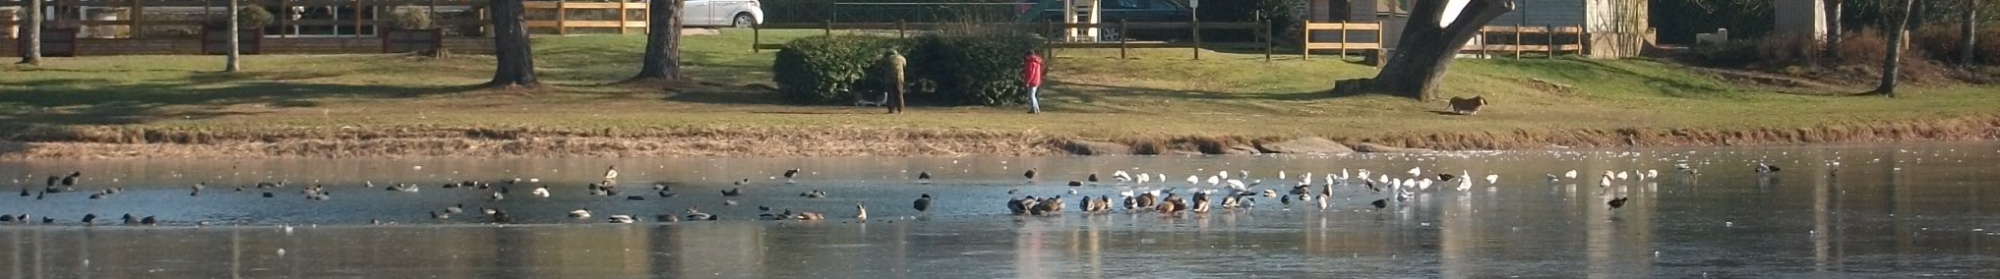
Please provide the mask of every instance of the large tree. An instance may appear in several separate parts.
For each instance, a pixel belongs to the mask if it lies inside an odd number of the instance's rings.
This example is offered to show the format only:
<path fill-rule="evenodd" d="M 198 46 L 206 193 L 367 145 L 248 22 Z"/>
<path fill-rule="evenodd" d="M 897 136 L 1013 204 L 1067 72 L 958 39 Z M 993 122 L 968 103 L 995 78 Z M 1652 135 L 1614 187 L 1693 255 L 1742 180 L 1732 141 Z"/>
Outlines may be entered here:
<path fill-rule="evenodd" d="M 1881 80 L 1874 92 L 1878 94 L 1894 97 L 1898 79 L 1898 74 L 1904 42 L 1907 38 L 1907 31 L 1912 19 L 1912 12 L 1915 8 L 1914 4 L 1915 0 L 1895 0 L 1896 9 L 1890 12 L 1897 17 L 1889 19 L 1890 37 L 1887 43 L 1887 49 L 1882 68 Z"/>
<path fill-rule="evenodd" d="M 25 12 L 17 12 L 17 14 L 27 14 L 26 23 L 20 27 L 22 35 L 18 39 L 21 44 L 26 46 L 23 51 L 22 60 L 17 64 L 24 64 L 32 66 L 40 65 L 41 57 L 41 44 L 42 24 L 44 20 L 41 12 L 42 8 L 42 4 L 40 0 L 28 0 L 23 3 Z"/>
<path fill-rule="evenodd" d="M 224 71 L 231 73 L 239 72 L 241 63 L 240 42 L 241 32 L 240 19 L 242 11 L 239 5 L 240 0 L 229 0 L 229 15 L 225 32 L 228 36 L 227 41 L 228 46 L 227 57 L 227 64 Z"/>
<path fill-rule="evenodd" d="M 640 72 L 632 79 L 637 80 L 652 79 L 659 80 L 679 80 L 682 76 L 680 70 L 680 55 L 682 20 L 681 13 L 684 0 L 652 0 L 648 8 L 648 36 Z"/>
<path fill-rule="evenodd" d="M 1500 16 L 1515 9 L 1516 0 L 1470 0 L 1448 26 L 1441 26 L 1448 0 L 1417 0 L 1411 12 L 1410 22 L 1400 37 L 1399 46 L 1388 59 L 1376 77 L 1365 83 L 1370 91 L 1390 94 L 1422 100 L 1438 99 L 1436 88 L 1452 60 L 1459 50 L 1488 23 Z"/>
<path fill-rule="evenodd" d="M 1845 0 L 1826 0 L 1829 7 L 1827 29 L 1828 33 L 1824 55 L 1829 58 L 1837 60 L 1841 49 L 1841 44 L 1844 34 L 1843 16 Z"/>
<path fill-rule="evenodd" d="M 540 84 L 535 76 L 531 48 L 526 27 L 524 23 L 523 0 L 491 0 L 491 24 L 494 30 L 495 57 L 497 61 L 496 69 L 493 79 L 488 85 L 498 87 L 524 87 L 531 88 Z"/>

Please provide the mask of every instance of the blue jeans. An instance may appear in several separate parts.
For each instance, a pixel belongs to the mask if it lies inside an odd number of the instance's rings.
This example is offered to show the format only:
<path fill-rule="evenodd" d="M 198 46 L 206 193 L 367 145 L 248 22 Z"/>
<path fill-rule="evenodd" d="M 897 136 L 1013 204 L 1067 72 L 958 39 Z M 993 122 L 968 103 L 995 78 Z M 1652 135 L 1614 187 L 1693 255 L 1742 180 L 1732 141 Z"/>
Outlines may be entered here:
<path fill-rule="evenodd" d="M 1028 99 L 1031 110 L 1029 111 L 1032 113 L 1039 113 L 1040 109 L 1039 107 L 1038 96 L 1039 86 L 1031 86 L 1029 89 Z"/>

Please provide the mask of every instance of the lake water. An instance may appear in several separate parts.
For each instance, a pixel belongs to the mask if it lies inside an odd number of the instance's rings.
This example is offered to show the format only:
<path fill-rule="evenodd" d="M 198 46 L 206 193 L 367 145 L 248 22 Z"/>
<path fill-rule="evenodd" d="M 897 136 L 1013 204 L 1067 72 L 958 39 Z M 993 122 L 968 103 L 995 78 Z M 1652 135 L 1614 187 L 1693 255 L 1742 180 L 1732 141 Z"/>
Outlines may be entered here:
<path fill-rule="evenodd" d="M 575 160 L 213 160 L 0 162 L 0 214 L 30 214 L 33 222 L 0 224 L 0 278 L 1198 278 L 1993 278 L 2000 277 L 2000 183 L 1990 178 L 2000 162 L 2000 143 L 1908 145 L 1512 152 L 1397 155 L 1214 157 L 856 158 Z M 1171 215 L 1121 210 L 1099 214 L 1078 213 L 1077 197 L 1110 195 L 1115 206 L 1122 190 L 1217 188 L 1186 183 L 1187 176 L 1246 171 L 1258 189 L 1286 190 L 1308 171 L 1320 185 L 1328 172 L 1371 170 L 1377 177 L 1408 178 L 1410 169 L 1475 176 L 1468 192 L 1448 181 L 1380 211 L 1368 203 L 1390 196 L 1354 184 L 1337 186 L 1328 210 L 1259 196 L 1254 208 Z M 1044 197 L 1061 194 L 1071 207 L 1059 216 L 1009 216 L 1009 191 Z M 829 221 L 756 221 L 759 206 L 825 213 Z M 18 197 L 21 188 L 39 194 L 46 176 L 82 171 L 74 192 Z M 612 164 L 620 169 L 620 196 L 593 196 L 586 188 Z M 523 178 L 496 202 L 490 189 L 440 187 L 450 181 L 494 181 Z M 655 214 L 681 214 L 691 206 L 719 216 L 720 221 L 656 223 Z M 1617 180 L 1600 188 L 1598 175 L 1606 171 L 1659 171 L 1658 178 Z M 1109 175 L 1115 170 L 1166 175 L 1168 182 L 1116 183 Z M 502 208 L 514 217 L 513 224 L 491 224 L 480 207 Z M 122 225 L 118 215 L 158 216 L 160 226 Z M 368 188 L 367 184 L 418 183 L 416 194 Z M 910 203 L 923 193 L 935 196 L 935 209 L 919 214 Z M 429 213 L 462 203 L 466 212 L 440 221 Z M 331 199 L 306 200 L 304 187 L 323 184 Z M 604 218 L 615 213 L 639 216 L 637 224 L 608 224 Z M 1064 185 L 1097 172 L 1106 182 L 1078 187 Z M 1758 161 L 1784 168 L 1772 176 L 1751 171 Z M 674 198 L 662 198 L 648 185 L 669 181 Z M 1581 177 L 1548 183 L 1544 176 L 1578 170 Z M 529 184 L 551 188 L 550 198 L 531 197 Z M 868 222 L 854 222 L 856 203 L 868 207 Z M 791 184 L 778 175 L 791 167 L 804 170 Z M 284 188 L 258 189 L 256 182 L 290 181 Z M 1614 197 L 1630 198 L 1623 208 L 1611 209 L 1604 201 Z M 1699 170 L 1698 176 L 1673 171 L 1681 161 Z M 591 219 L 568 218 L 574 208 L 594 211 Z M 94 200 L 90 193 L 114 187 L 124 191 Z M 916 184 L 918 171 L 934 174 L 933 184 Z M 1041 173 L 1031 186 L 1021 173 L 1031 167 Z M 79 222 L 84 213 L 102 216 L 93 226 Z M 799 196 L 812 189 L 828 192 L 824 199 Z M 742 196 L 723 197 L 721 189 L 743 188 Z M 191 184 L 207 184 L 200 196 L 189 196 Z"/>

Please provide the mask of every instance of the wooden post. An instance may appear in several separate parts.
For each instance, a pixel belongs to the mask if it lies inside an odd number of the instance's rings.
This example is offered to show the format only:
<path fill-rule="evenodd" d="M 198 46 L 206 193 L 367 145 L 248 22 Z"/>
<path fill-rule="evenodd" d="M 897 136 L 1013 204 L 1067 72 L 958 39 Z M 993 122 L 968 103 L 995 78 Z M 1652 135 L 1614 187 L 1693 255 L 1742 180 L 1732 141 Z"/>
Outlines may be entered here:
<path fill-rule="evenodd" d="M 131 0 L 130 5 L 131 23 L 129 26 L 129 33 L 131 38 L 138 39 L 142 39 L 144 32 L 144 9 L 143 0 Z"/>
<path fill-rule="evenodd" d="M 753 50 L 753 53 L 759 53 L 762 51 L 759 47 L 761 44 L 761 24 L 754 24 L 754 22 L 752 26 L 753 36 L 753 41 L 751 49 Z M 650 23 L 650 17 L 649 20 Z"/>
<path fill-rule="evenodd" d="M 618 10 L 619 28 L 618 33 L 622 35 L 627 34 L 627 32 L 629 19 L 627 15 L 626 3 L 624 0 L 620 0 L 614 3 L 618 3 Z"/>
<path fill-rule="evenodd" d="M 906 33 L 906 24 L 905 20 L 899 18 L 897 22 L 897 30 L 898 38 L 903 39 L 907 38 Z"/>
<path fill-rule="evenodd" d="M 353 35 L 357 38 L 361 37 L 363 8 L 362 1 L 358 0 L 353 0 L 353 7 L 354 12 L 353 17 Z"/>
<path fill-rule="evenodd" d="M 562 0 L 556 0 L 556 26 L 558 35 L 567 35 L 566 22 L 566 1 Z M 525 8 L 523 12 L 525 14 Z"/>
<path fill-rule="evenodd" d="M 1585 50 L 1589 49 L 1588 44 L 1584 41 L 1587 34 L 1587 30 L 1583 29 L 1582 27 L 1578 27 L 1576 34 L 1576 42 L 1579 47 L 1577 54 L 1580 56 L 1586 54 Z"/>
<path fill-rule="evenodd" d="M 831 35 L 832 26 L 832 20 L 827 20 L 823 22 L 823 28 L 824 32 L 823 35 Z"/>
<path fill-rule="evenodd" d="M 1514 58 L 1518 60 L 1522 55 L 1522 26 L 1518 24 L 1514 26 L 1514 42 L 1513 46 L 1514 52 Z"/>
<path fill-rule="evenodd" d="M 1347 61 L 1345 56 L 1349 53 L 1347 47 L 1348 43 L 1349 33 L 1347 32 L 1349 27 L 1347 22 L 1340 22 L 1338 26 L 1340 33 L 1340 38 L 1338 58 L 1341 61 Z"/>
<path fill-rule="evenodd" d="M 1121 37 L 1126 35 L 1124 34 L 1129 34 L 1128 32 L 1127 21 L 1122 18 L 1119 21 L 1119 33 L 1121 36 L 1118 41 L 1120 52 L 1120 59 L 1128 59 L 1128 48 L 1127 40 Z"/>
<path fill-rule="evenodd" d="M 1490 30 L 1482 26 L 1479 36 L 1479 54 L 1482 59 L 1490 59 L 1489 49 L 1490 43 Z"/>
<path fill-rule="evenodd" d="M 1272 22 L 1266 19 L 1260 26 L 1263 30 L 1266 36 L 1264 40 L 1266 44 L 1265 55 L 1266 61 L 1268 62 L 1272 61 L 1272 58 L 1274 49 L 1275 33 L 1274 28 L 1271 27 Z"/>
<path fill-rule="evenodd" d="M 1549 45 L 1548 58 L 1552 59 L 1556 57 L 1559 49 L 1559 42 L 1556 38 L 1558 31 L 1553 25 L 1545 26 L 1547 44 Z"/>
<path fill-rule="evenodd" d="M 1311 34 L 1312 32 L 1310 20 L 1301 22 L 1302 38 L 1302 46 L 1301 48 L 1302 60 L 1309 60 L 1311 45 Z"/>
<path fill-rule="evenodd" d="M 1201 26 L 1198 17 L 1198 12 L 1192 12 L 1196 10 L 1191 10 L 1190 22 L 1191 22 L 1193 33 L 1192 31 L 1194 46 L 1193 50 L 1194 52 L 1193 60 L 1198 60 L 1200 59 L 1202 47 L 1201 32 Z M 1121 37 L 1128 35 L 1121 33 Z"/>
<path fill-rule="evenodd" d="M 288 27 L 293 25 L 292 20 L 290 5 L 288 4 L 289 0 L 278 0 L 279 7 L 277 8 L 282 12 L 277 16 L 280 22 L 280 38 L 288 38 L 293 35 L 291 31 L 295 31 L 296 29 Z"/>
<path fill-rule="evenodd" d="M 478 18 L 480 22 L 483 37 L 492 38 L 496 30 L 492 25 L 491 21 L 487 19 L 490 17 L 491 6 L 486 6 L 488 7 L 479 9 Z"/>

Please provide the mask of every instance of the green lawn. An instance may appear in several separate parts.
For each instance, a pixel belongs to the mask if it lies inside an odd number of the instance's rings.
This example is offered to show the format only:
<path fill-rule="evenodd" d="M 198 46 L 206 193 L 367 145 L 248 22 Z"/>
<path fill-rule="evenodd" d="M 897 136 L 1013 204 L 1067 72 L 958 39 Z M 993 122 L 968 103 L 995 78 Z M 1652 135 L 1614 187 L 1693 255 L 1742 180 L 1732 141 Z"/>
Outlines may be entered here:
<path fill-rule="evenodd" d="M 752 53 L 747 30 L 724 30 L 721 35 L 689 37 L 684 44 L 685 70 L 716 89 L 678 92 L 612 83 L 636 73 L 643 36 L 544 36 L 535 38 L 538 72 L 549 87 L 533 92 L 490 91 L 478 86 L 491 76 L 492 57 L 468 55 L 437 59 L 392 55 L 271 55 L 246 57 L 244 74 L 221 74 L 222 56 L 120 56 L 48 59 L 40 68 L 0 70 L 0 118 L 18 135 L 23 127 L 172 129 L 228 132 L 354 128 L 495 127 L 590 131 L 608 128 L 658 131 L 732 129 L 848 130 L 862 126 L 933 131 L 1011 132 L 1107 139 L 1158 138 L 1179 136 L 1282 137 L 1308 135 L 1348 138 L 1449 131 L 1506 133 L 1633 128 L 1731 129 L 1800 127 L 1824 124 L 1922 120 L 1996 113 L 2000 88 L 1961 86 L 1909 89 L 1904 98 L 1808 96 L 1731 84 L 1666 63 L 1647 61 L 1468 59 L 1454 63 L 1443 87 L 1446 96 L 1483 95 L 1493 101 L 1486 111 L 1471 117 L 1440 114 L 1443 102 L 1423 103 L 1382 96 L 1334 97 L 1323 93 L 1335 80 L 1370 76 L 1372 68 L 1320 56 L 1303 61 L 1294 53 L 1266 63 L 1263 54 L 1206 52 L 1195 62 L 1187 49 L 1133 50 L 1133 59 L 1119 60 L 1117 50 L 1059 50 L 1052 64 L 1050 86 L 1045 91 L 1045 115 L 1028 115 L 1022 107 L 917 108 L 909 115 L 885 116 L 876 108 L 797 106 L 781 103 L 776 95 L 742 89 L 745 84 L 769 84 L 772 52 Z M 819 34 L 814 31 L 768 31 L 766 42 Z"/>

